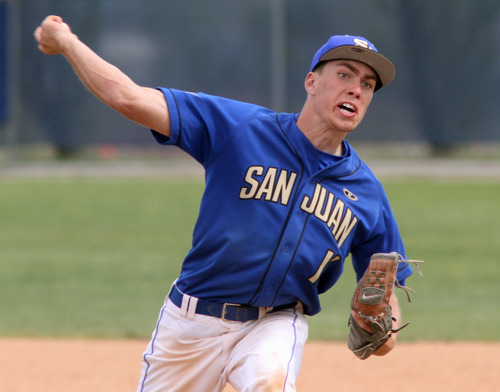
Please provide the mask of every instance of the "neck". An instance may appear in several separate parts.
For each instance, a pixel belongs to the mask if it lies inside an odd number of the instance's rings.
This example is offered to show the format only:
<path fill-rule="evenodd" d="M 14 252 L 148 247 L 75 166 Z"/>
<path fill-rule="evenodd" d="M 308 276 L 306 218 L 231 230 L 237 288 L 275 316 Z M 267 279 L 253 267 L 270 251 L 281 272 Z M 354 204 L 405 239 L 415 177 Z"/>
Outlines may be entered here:
<path fill-rule="evenodd" d="M 319 150 L 333 155 L 342 156 L 344 152 L 343 149 L 343 141 L 345 137 L 345 133 L 335 132 L 331 129 L 325 128 L 318 128 L 312 127 L 308 121 L 300 114 L 297 120 L 297 126 L 313 145 Z"/>

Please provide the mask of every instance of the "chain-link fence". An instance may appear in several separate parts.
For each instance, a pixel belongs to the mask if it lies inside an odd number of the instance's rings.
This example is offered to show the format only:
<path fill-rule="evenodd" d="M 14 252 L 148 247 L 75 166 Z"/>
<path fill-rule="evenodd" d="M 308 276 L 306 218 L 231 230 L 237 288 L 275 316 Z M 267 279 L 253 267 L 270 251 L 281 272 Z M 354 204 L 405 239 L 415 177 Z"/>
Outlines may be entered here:
<path fill-rule="evenodd" d="M 364 35 L 398 64 L 399 75 L 390 87 L 377 93 L 365 120 L 358 130 L 348 137 L 353 141 L 398 141 L 421 142 L 443 146 L 479 141 L 491 142 L 500 140 L 497 86 L 500 82 L 500 4 L 495 0 L 484 0 L 479 8 L 470 0 L 421 1 L 415 4 L 396 0 L 353 1 L 319 0 L 70 0 L 0 0 L 0 138 L 3 146 L 13 147 L 39 145 L 50 145 L 61 154 L 69 154 L 84 147 L 103 145 L 130 146 L 148 146 L 153 144 L 149 134 L 98 102 L 81 84 L 62 56 L 46 56 L 37 51 L 33 32 L 47 14 L 61 15 L 80 38 L 100 55 L 121 69 L 140 85 L 163 86 L 215 94 L 268 106 L 280 111 L 299 112 L 305 97 L 303 83 L 312 55 L 333 34 L 349 34 Z"/>

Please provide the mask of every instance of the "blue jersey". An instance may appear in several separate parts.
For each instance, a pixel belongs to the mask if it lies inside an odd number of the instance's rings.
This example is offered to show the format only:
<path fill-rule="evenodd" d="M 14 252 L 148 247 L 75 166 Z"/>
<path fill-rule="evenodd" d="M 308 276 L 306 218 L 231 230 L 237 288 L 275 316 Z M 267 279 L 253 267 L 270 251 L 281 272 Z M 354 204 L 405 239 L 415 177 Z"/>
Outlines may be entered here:
<path fill-rule="evenodd" d="M 357 277 L 361 278 L 373 253 L 396 251 L 405 257 L 405 252 L 398 228 L 385 193 L 380 183 L 350 145 L 344 141 L 345 154 L 341 158 L 325 154 L 316 149 L 296 125 L 298 114 L 278 113 L 259 106 L 200 93 L 196 94 L 169 89 L 161 89 L 165 96 L 171 119 L 171 138 L 153 132 L 159 143 L 178 146 L 204 166 L 206 185 L 193 235 L 192 247 L 184 261 L 177 285 L 181 291 L 198 298 L 221 303 L 235 303 L 264 307 L 279 306 L 301 300 L 306 314 L 312 315 L 321 311 L 319 295 L 335 285 L 343 270 L 345 258 L 350 254 Z M 397 279 L 402 283 L 413 272 L 408 265 L 401 264 Z"/>

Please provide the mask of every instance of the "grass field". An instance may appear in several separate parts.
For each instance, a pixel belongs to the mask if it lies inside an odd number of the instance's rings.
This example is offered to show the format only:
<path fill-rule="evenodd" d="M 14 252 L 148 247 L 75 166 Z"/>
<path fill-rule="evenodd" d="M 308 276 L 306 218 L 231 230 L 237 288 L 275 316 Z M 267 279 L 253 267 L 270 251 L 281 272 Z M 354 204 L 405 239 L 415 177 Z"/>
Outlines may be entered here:
<path fill-rule="evenodd" d="M 188 249 L 203 187 L 202 180 L 157 178 L 143 179 L 81 179 L 2 179 L 0 183 L 0 336 L 112 337 L 119 338 L 128 337 L 147 338 L 151 333 L 164 297 L 171 283 L 179 273 L 182 258 Z M 499 340 L 500 309 L 498 256 L 500 252 L 500 181 L 477 181 L 399 180 L 383 181 L 399 222 L 409 257 L 426 260 L 423 266 L 424 277 L 411 277 L 407 283 L 418 292 L 408 304 L 402 291 L 399 296 L 404 315 L 411 324 L 401 336 L 401 340 Z M 346 321 L 354 282 L 352 268 L 347 268 L 339 283 L 322 298 L 323 312 L 310 319 L 310 339 L 345 339 L 347 335 Z"/>

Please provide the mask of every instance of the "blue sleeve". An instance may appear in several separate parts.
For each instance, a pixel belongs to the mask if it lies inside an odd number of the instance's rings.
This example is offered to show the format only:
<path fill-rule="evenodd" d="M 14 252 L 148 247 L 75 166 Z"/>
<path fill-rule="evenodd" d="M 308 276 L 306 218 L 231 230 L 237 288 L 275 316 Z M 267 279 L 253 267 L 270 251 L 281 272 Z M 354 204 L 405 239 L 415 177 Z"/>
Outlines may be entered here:
<path fill-rule="evenodd" d="M 396 252 L 406 259 L 406 255 L 404 246 L 397 223 L 394 216 L 385 193 L 379 184 L 379 190 L 381 199 L 379 212 L 373 229 L 368 237 L 362 243 L 358 244 L 351 249 L 352 260 L 356 275 L 357 280 L 360 280 L 368 266 L 371 256 L 376 253 L 385 253 Z M 406 263 L 400 263 L 397 278 L 400 284 L 404 286 L 406 278 L 412 275 L 413 271 L 410 265 Z"/>
<path fill-rule="evenodd" d="M 205 167 L 222 151 L 234 134 L 250 117 L 254 116 L 264 109 L 259 106 L 201 93 L 190 93 L 172 89 L 158 88 L 164 94 L 169 111 L 171 133 L 169 139 L 153 130 L 153 135 L 160 144 L 173 145 L 177 146 L 186 152 L 199 162 Z"/>

